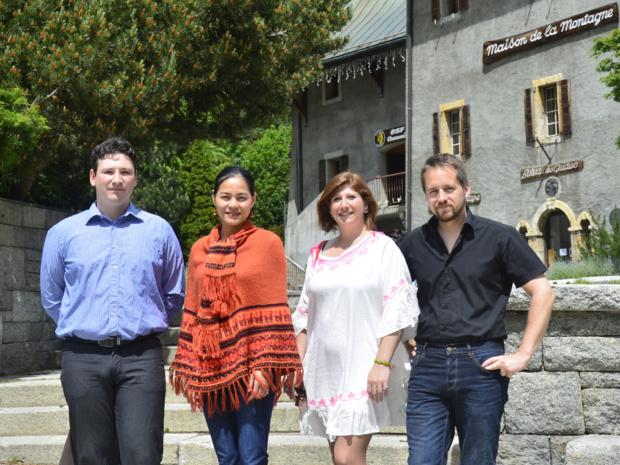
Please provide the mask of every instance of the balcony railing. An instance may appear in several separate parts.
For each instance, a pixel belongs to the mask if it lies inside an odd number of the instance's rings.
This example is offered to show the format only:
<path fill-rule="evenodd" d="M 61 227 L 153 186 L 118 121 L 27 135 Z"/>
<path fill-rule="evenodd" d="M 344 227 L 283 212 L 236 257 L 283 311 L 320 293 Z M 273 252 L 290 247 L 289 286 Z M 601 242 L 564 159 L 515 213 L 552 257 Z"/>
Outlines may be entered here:
<path fill-rule="evenodd" d="M 366 180 L 367 184 L 380 208 L 391 205 L 405 204 L 405 172 L 393 174 L 372 178 Z"/>

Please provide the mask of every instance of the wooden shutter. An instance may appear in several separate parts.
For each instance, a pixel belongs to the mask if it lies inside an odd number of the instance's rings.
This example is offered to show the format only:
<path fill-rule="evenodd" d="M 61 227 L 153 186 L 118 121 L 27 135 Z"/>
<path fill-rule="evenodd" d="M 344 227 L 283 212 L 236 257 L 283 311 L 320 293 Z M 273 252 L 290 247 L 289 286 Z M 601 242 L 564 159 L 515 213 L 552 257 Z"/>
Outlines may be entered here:
<path fill-rule="evenodd" d="M 438 113 L 433 113 L 432 122 L 432 126 L 433 148 L 433 154 L 436 155 L 440 153 L 439 129 L 439 117 Z"/>
<path fill-rule="evenodd" d="M 319 191 L 321 192 L 325 189 L 326 185 L 326 160 L 319 160 Z"/>
<path fill-rule="evenodd" d="M 347 155 L 342 155 L 340 158 L 340 168 L 341 172 L 347 171 L 349 168 L 349 156 Z"/>
<path fill-rule="evenodd" d="M 560 83 L 561 105 L 560 107 L 561 123 L 561 133 L 566 135 L 567 134 L 572 134 L 571 112 L 570 93 L 570 89 L 569 85 L 568 80 L 562 80 Z"/>
<path fill-rule="evenodd" d="M 525 126 L 526 143 L 535 143 L 535 133 L 534 126 L 531 89 L 526 89 L 524 95 Z"/>
<path fill-rule="evenodd" d="M 432 18 L 435 22 L 440 20 L 440 4 L 438 3 L 442 0 L 431 0 L 431 4 Z"/>
<path fill-rule="evenodd" d="M 458 0 L 458 10 L 460 11 L 468 9 L 468 0 Z"/>
<path fill-rule="evenodd" d="M 469 106 L 465 105 L 460 108 L 460 129 L 461 133 L 460 135 L 462 147 L 461 153 L 465 156 L 471 156 L 471 144 L 470 123 L 470 119 Z"/>
<path fill-rule="evenodd" d="M 457 13 L 459 11 L 458 8 L 458 0 L 448 0 L 448 13 L 451 14 Z"/>

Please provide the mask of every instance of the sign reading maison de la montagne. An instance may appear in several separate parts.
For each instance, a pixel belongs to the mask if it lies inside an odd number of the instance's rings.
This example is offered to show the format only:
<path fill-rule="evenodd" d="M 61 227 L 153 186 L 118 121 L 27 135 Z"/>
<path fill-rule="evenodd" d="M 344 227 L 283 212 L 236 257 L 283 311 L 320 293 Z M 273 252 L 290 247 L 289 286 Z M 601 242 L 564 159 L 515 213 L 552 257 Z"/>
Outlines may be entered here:
<path fill-rule="evenodd" d="M 618 4 L 614 3 L 579 14 L 518 35 L 507 37 L 501 39 L 485 42 L 483 46 L 483 63 L 487 64 L 515 53 L 535 47 L 556 40 L 564 38 L 570 35 L 592 29 L 608 23 L 618 22 Z"/>

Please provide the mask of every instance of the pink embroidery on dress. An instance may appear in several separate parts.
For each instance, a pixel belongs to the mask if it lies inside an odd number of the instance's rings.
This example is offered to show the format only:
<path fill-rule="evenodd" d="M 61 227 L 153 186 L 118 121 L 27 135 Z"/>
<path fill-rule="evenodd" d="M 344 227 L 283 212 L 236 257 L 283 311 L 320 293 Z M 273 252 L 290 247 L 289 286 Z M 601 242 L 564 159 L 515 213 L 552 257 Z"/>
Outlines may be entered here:
<path fill-rule="evenodd" d="M 297 312 L 302 316 L 307 318 L 308 316 L 308 314 L 305 308 L 305 306 L 299 306 L 298 308 L 297 306 L 296 312 Z"/>
<path fill-rule="evenodd" d="M 328 400 L 322 399 L 319 400 L 315 399 L 311 399 L 308 401 L 308 405 L 313 408 L 320 408 L 324 407 L 333 406 L 340 401 L 345 402 L 352 400 L 360 400 L 368 397 L 368 392 L 364 389 L 360 394 L 356 394 L 351 392 L 347 395 L 340 393 L 336 398 L 332 397 Z"/>
<path fill-rule="evenodd" d="M 383 233 L 376 231 L 371 231 L 368 239 L 365 239 L 355 250 L 346 253 L 339 258 L 332 260 L 327 260 L 323 259 L 319 256 L 315 266 L 315 272 L 319 272 L 327 268 L 332 271 L 343 265 L 350 265 L 357 256 L 365 255 L 368 253 L 368 249 L 371 244 L 379 240 L 379 236 L 385 235 Z M 311 249 L 311 253 L 316 253 L 316 248 L 318 245 Z"/>
<path fill-rule="evenodd" d="M 407 280 L 403 278 L 398 285 L 399 286 L 393 286 L 389 294 L 383 296 L 383 305 L 384 309 L 386 305 L 388 301 L 393 298 L 396 294 L 402 292 L 403 289 L 408 285 L 408 281 Z"/>

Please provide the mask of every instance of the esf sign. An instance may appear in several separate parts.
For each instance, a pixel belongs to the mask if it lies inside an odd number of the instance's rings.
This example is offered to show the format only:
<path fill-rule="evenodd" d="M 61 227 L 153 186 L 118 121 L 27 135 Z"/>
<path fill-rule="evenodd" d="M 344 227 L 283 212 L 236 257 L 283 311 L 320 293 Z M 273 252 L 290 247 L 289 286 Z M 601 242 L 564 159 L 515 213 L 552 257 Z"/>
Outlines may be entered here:
<path fill-rule="evenodd" d="M 391 144 L 400 141 L 405 140 L 406 135 L 405 130 L 405 125 L 394 128 L 382 130 L 380 130 L 375 133 L 374 140 L 375 145 L 380 148 L 387 144 Z"/>

